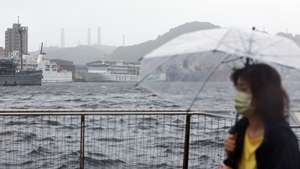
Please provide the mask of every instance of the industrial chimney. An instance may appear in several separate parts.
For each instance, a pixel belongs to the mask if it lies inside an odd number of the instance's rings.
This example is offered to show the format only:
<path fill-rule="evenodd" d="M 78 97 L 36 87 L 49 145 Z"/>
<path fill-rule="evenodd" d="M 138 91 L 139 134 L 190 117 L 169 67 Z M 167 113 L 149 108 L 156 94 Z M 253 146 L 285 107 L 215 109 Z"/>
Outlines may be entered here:
<path fill-rule="evenodd" d="M 122 45 L 125 46 L 126 44 L 126 37 L 124 33 L 122 36 Z"/>
<path fill-rule="evenodd" d="M 61 48 L 63 48 L 65 47 L 65 35 L 64 28 L 61 28 L 61 46 L 60 44 Z"/>
<path fill-rule="evenodd" d="M 101 38 L 102 38 L 101 35 L 101 27 L 98 27 L 97 34 L 97 43 L 99 46 L 102 45 Z"/>
<path fill-rule="evenodd" d="M 88 28 L 88 34 L 87 43 L 89 47 L 91 44 L 91 28 Z"/>

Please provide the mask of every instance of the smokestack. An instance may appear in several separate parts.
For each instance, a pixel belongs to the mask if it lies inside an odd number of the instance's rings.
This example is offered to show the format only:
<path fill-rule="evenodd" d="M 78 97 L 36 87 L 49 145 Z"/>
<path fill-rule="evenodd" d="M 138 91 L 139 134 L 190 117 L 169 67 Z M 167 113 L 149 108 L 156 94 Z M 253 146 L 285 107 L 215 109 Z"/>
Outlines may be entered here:
<path fill-rule="evenodd" d="M 100 46 L 102 44 L 101 39 L 102 38 L 101 35 L 101 27 L 98 27 L 97 33 L 98 35 L 97 40 L 97 44 Z"/>
<path fill-rule="evenodd" d="M 122 40 L 122 45 L 125 46 L 126 44 L 126 38 L 124 34 L 123 33 Z"/>
<path fill-rule="evenodd" d="M 65 46 L 65 35 L 64 28 L 62 28 L 61 31 L 61 48 L 64 48 Z"/>
<path fill-rule="evenodd" d="M 88 28 L 88 40 L 87 38 L 88 41 L 87 43 L 90 47 L 91 43 L 91 28 Z"/>

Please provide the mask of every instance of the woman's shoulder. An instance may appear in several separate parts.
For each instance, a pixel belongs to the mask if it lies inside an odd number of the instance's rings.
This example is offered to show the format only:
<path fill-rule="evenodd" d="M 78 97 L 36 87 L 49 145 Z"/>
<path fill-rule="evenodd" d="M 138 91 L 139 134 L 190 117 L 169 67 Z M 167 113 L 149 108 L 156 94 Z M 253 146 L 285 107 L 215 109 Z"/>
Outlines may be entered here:
<path fill-rule="evenodd" d="M 297 137 L 288 123 L 284 121 L 280 121 L 282 122 L 274 122 L 267 125 L 266 124 L 265 131 L 265 139 L 267 139 L 267 141 L 277 145 L 285 146 L 283 145 L 297 146 L 298 149 L 298 141 Z"/>
<path fill-rule="evenodd" d="M 261 167 L 264 168 L 271 168 L 290 169 L 299 168 L 300 164 L 299 160 L 300 158 L 300 154 L 298 142 L 297 138 L 292 129 L 287 122 L 281 123 L 276 123 L 274 122 L 265 127 L 265 135 L 263 143 L 258 153 L 260 157 L 259 159 L 262 161 L 266 161 L 266 156 L 267 158 L 268 164 L 267 162 L 268 167 Z"/>

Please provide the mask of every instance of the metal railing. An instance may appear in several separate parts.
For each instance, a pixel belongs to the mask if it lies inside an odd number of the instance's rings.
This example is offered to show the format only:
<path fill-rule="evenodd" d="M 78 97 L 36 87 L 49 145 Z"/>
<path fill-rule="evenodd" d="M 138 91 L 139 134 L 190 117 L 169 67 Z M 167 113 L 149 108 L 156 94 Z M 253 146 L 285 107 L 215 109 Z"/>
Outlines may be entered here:
<path fill-rule="evenodd" d="M 11 168 L 15 169 L 20 168 L 41 168 L 45 169 L 50 168 L 77 168 L 81 169 L 100 168 L 173 168 L 183 169 L 192 168 L 217 168 L 224 158 L 223 147 L 223 140 L 230 126 L 232 126 L 235 120 L 230 112 L 226 111 L 200 111 L 187 113 L 185 110 L 0 110 L 0 168 Z M 300 127 L 293 126 L 295 133 L 300 134 Z"/>

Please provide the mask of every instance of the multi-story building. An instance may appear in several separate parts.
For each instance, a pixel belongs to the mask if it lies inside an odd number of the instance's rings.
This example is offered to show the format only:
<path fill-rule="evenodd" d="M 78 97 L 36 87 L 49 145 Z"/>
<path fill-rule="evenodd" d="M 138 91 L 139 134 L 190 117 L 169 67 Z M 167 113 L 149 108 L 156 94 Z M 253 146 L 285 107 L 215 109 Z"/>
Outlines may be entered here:
<path fill-rule="evenodd" d="M 0 58 L 4 57 L 5 54 L 4 49 L 3 47 L 0 47 Z"/>
<path fill-rule="evenodd" d="M 8 56 L 15 52 L 19 52 L 21 47 L 21 38 L 22 40 L 22 52 L 23 54 L 27 54 L 28 52 L 28 27 L 20 26 L 22 25 L 18 23 L 14 23 L 16 24 L 13 24 L 12 28 L 8 28 L 5 33 L 5 55 Z"/>

